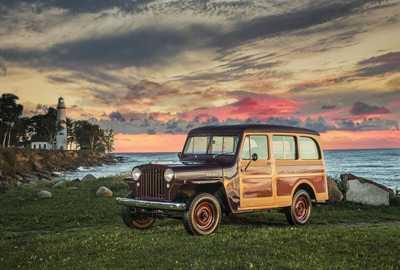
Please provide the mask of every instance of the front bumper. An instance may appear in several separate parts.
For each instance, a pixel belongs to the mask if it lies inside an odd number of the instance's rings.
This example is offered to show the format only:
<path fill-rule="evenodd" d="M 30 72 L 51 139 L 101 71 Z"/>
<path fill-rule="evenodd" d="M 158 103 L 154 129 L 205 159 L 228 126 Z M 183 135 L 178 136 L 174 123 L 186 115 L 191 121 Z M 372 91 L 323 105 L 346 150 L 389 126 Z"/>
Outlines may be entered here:
<path fill-rule="evenodd" d="M 153 201 L 149 201 L 139 200 L 127 198 L 123 198 L 117 197 L 119 198 L 116 198 L 118 204 L 135 207 L 144 208 L 156 209 L 165 210 L 181 211 L 185 211 L 186 207 L 185 203 L 162 202 Z"/>

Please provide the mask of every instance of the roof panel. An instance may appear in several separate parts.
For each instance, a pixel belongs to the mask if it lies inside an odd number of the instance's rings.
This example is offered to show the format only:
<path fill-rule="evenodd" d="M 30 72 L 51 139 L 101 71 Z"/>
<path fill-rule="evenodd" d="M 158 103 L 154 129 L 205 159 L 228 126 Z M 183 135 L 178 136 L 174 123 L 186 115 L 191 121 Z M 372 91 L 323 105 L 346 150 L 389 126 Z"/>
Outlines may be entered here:
<path fill-rule="evenodd" d="M 256 124 L 239 124 L 237 125 L 218 125 L 206 126 L 193 129 L 188 133 L 191 135 L 198 134 L 221 133 L 232 133 L 255 132 L 271 132 L 290 133 L 294 133 L 315 135 L 320 136 L 319 132 L 310 129 L 295 127 L 286 126 L 278 125 Z"/>

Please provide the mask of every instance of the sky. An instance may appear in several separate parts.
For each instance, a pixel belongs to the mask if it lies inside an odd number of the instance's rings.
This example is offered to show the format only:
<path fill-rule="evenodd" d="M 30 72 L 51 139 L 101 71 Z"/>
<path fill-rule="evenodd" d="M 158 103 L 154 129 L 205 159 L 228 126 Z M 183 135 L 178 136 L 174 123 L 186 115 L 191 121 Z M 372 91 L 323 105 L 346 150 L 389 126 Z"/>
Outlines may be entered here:
<path fill-rule="evenodd" d="M 63 96 L 67 106 L 67 116 L 73 119 L 85 119 L 116 132 L 116 152 L 177 152 L 181 150 L 188 130 L 194 127 L 211 124 L 258 123 L 291 125 L 314 129 L 320 132 L 324 149 L 400 148 L 400 1 L 333 0 L 307 1 L 300 0 L 292 1 L 214 1 L 74 0 L 0 0 L 0 93 L 14 93 L 24 106 L 24 116 L 30 116 L 45 113 L 48 107 L 56 105 L 59 96 Z"/>

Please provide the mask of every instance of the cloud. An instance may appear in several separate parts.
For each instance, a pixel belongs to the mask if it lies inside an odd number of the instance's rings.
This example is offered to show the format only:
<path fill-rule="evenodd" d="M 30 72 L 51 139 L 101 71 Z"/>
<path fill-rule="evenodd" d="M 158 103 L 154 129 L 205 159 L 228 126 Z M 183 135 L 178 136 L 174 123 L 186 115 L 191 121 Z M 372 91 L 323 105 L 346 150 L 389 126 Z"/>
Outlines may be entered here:
<path fill-rule="evenodd" d="M 126 121 L 124 117 L 117 111 L 116 111 L 114 112 L 113 112 L 109 114 L 109 118 L 112 120 L 122 121 Z"/>
<path fill-rule="evenodd" d="M 366 131 L 381 130 L 399 130 L 399 123 L 397 120 L 383 119 L 365 119 L 360 122 L 345 119 L 336 121 L 335 123 L 329 123 L 325 118 L 321 116 L 314 118 L 307 117 L 304 121 L 299 118 L 292 116 L 288 118 L 276 117 L 271 117 L 261 120 L 250 118 L 245 119 L 229 118 L 221 122 L 217 117 L 214 116 L 202 121 L 201 122 L 197 116 L 190 120 L 178 119 L 172 119 L 166 122 L 155 119 L 153 117 L 138 119 L 132 119 L 129 121 L 98 120 L 94 118 L 88 119 L 93 123 L 99 124 L 103 129 L 113 129 L 115 133 L 130 134 L 187 134 L 191 129 L 202 126 L 215 125 L 248 124 L 256 123 L 261 124 L 282 125 L 307 128 L 323 133 L 330 130 Z"/>
<path fill-rule="evenodd" d="M 0 75 L 4 76 L 5 78 L 7 74 L 7 69 L 6 65 L 1 62 L 0 63 L 0 68 L 1 72 Z"/>
<path fill-rule="evenodd" d="M 317 5 L 310 4 L 305 8 L 283 14 L 266 16 L 254 19 L 250 21 L 237 26 L 234 31 L 218 36 L 211 42 L 211 45 L 227 49 L 230 48 L 236 47 L 242 44 L 256 39 L 270 37 L 300 29 L 302 29 L 327 22 L 340 17 L 346 16 L 357 8 L 365 4 L 365 1 L 355 0 L 357 1 L 350 1 L 335 3 L 330 2 Z"/>
<path fill-rule="evenodd" d="M 393 52 L 385 54 L 378 56 L 372 57 L 358 62 L 358 68 L 356 72 L 358 76 L 366 77 L 378 75 L 382 75 L 387 73 L 391 73 L 400 72 L 400 52 Z"/>
<path fill-rule="evenodd" d="M 370 119 L 365 119 L 360 122 L 355 122 L 351 120 L 346 120 L 336 121 L 339 130 L 364 131 L 372 131 L 393 130 L 391 129 L 399 130 L 399 123 L 397 120 L 383 119 L 376 119 L 368 118 Z"/>
<path fill-rule="evenodd" d="M 358 102 L 354 103 L 350 111 L 351 114 L 354 115 L 374 114 L 386 114 L 390 113 L 389 109 L 388 109 L 385 107 L 381 107 L 374 105 L 372 105 L 372 106 L 362 102 Z"/>

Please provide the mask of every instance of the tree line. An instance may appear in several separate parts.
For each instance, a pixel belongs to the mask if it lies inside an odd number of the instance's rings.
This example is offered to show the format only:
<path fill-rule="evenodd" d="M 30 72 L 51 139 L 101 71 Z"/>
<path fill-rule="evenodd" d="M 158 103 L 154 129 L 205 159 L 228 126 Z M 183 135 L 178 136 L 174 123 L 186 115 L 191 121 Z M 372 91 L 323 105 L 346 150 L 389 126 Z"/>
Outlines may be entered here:
<path fill-rule="evenodd" d="M 56 135 L 62 128 L 60 122 L 57 122 L 57 109 L 53 107 L 48 108 L 47 113 L 42 115 L 36 115 L 32 117 L 22 117 L 23 105 L 17 103 L 19 98 L 13 94 L 5 93 L 0 98 L 0 142 L 2 147 L 13 147 L 17 146 L 19 142 L 28 141 L 35 135 L 42 136 L 48 138 L 50 145 L 54 147 L 56 139 Z M 74 120 L 67 117 L 67 129 L 68 147 L 70 150 L 75 143 L 80 150 L 89 150 L 103 152 L 114 152 L 114 134 L 113 130 L 105 131 L 97 124 L 93 124 L 85 120 Z"/>

